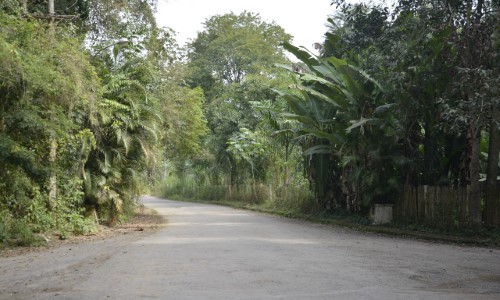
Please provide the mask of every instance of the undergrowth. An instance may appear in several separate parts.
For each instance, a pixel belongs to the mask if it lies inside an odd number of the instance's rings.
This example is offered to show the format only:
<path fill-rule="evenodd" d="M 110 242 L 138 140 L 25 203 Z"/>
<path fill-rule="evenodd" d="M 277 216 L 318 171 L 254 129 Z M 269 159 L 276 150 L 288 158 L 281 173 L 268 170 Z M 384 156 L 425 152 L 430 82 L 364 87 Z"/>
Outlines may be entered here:
<path fill-rule="evenodd" d="M 36 186 L 31 187 L 28 196 L 20 198 L 11 205 L 6 205 L 0 208 L 0 248 L 15 246 L 37 246 L 42 245 L 45 241 L 44 235 L 53 233 L 64 239 L 71 235 L 84 235 L 97 231 L 97 226 L 93 221 L 84 217 L 82 205 L 83 197 L 83 192 L 78 188 L 80 183 L 77 179 L 66 181 L 63 185 L 58 186 L 58 195 L 56 199 L 50 200 L 47 192 L 43 192 Z"/>

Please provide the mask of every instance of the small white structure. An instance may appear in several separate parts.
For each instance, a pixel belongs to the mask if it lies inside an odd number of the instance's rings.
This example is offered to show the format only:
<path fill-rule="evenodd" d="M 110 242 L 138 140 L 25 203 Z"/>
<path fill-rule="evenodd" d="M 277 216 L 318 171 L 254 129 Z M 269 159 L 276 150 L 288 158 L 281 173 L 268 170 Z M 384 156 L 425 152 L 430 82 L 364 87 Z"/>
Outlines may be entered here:
<path fill-rule="evenodd" d="M 393 218 L 393 206 L 395 205 L 389 204 L 374 204 L 371 209 L 370 216 L 371 219 L 374 225 L 378 225 L 385 224 L 392 222 Z"/>

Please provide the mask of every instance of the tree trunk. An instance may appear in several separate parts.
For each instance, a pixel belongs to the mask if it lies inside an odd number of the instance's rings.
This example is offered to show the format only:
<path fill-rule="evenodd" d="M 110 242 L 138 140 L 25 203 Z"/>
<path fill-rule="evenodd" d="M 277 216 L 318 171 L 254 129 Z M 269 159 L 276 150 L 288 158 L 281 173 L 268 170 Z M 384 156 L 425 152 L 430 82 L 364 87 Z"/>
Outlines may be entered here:
<path fill-rule="evenodd" d="M 498 174 L 498 167 L 500 147 L 500 130 L 498 130 L 497 122 L 496 121 L 500 115 L 497 108 L 493 113 L 493 115 L 490 126 L 489 146 L 487 166 L 486 191 L 486 224 L 493 226 L 500 226 L 498 218 L 499 196 L 499 191 L 497 178 Z"/>
<path fill-rule="evenodd" d="M 54 15 L 55 13 L 54 4 L 54 0 L 48 0 L 48 14 L 50 15 Z"/>
<path fill-rule="evenodd" d="M 55 137 L 51 137 L 50 140 L 50 146 L 49 161 L 51 165 L 51 169 L 52 168 L 49 180 L 49 198 L 50 208 L 54 208 L 56 204 L 57 190 L 57 185 L 56 166 L 55 164 L 57 156 L 57 141 Z"/>
<path fill-rule="evenodd" d="M 477 125 L 472 125 L 471 135 L 470 139 L 471 147 L 471 156 L 469 168 L 470 174 L 470 200 L 471 206 L 470 208 L 472 225 L 475 227 L 479 227 L 481 224 L 481 219 L 480 202 L 481 202 L 479 181 L 480 173 L 480 139 L 479 130 L 477 129 Z"/>
<path fill-rule="evenodd" d="M 98 219 L 97 210 L 95 204 L 90 204 L 92 205 L 85 205 L 85 214 L 84 214 L 86 218 L 92 220 L 92 221 L 94 224 L 98 224 L 99 223 Z"/>
<path fill-rule="evenodd" d="M 435 161 L 435 157 L 437 150 L 437 138 L 433 132 L 434 122 L 429 119 L 426 122 L 425 129 L 425 133 L 423 142 L 424 144 L 423 170 L 422 174 L 421 183 L 425 185 L 435 185 L 437 180 L 436 175 L 438 172 L 438 167 Z"/>
<path fill-rule="evenodd" d="M 252 161 L 249 161 L 251 166 L 252 179 L 253 187 L 252 186 L 254 197 L 254 202 L 257 202 L 258 200 L 258 198 L 256 188 L 256 181 L 254 171 L 254 166 Z"/>
<path fill-rule="evenodd" d="M 285 145 L 285 158 L 284 177 L 284 186 L 287 187 L 288 187 L 289 183 L 289 166 L 288 166 L 290 147 L 290 143 L 287 141 Z"/>
<path fill-rule="evenodd" d="M 483 15 L 483 12 L 484 0 L 479 0 L 477 1 L 476 10 L 476 23 L 479 24 L 481 19 Z"/>
<path fill-rule="evenodd" d="M 57 185 L 56 166 L 55 164 L 57 156 L 57 141 L 56 137 L 51 134 L 50 139 L 49 137 L 50 146 L 49 161 L 52 169 L 50 174 L 49 183 L 49 204 L 51 208 L 54 208 L 56 204 L 57 192 Z M 48 15 L 54 15 L 54 0 L 48 0 Z M 51 20 L 49 30 L 49 34 L 51 39 L 55 39 L 55 32 L 54 27 L 53 20 Z M 50 106 L 50 110 L 54 111 L 53 106 L 53 101 Z"/>
<path fill-rule="evenodd" d="M 500 51 L 500 3 L 497 1 L 493 1 L 494 16 L 497 21 L 496 22 L 495 28 L 492 34 L 492 43 L 494 46 L 494 51 Z M 496 211 L 495 218 L 494 222 L 497 227 L 500 227 L 500 193 L 498 185 L 498 181 L 495 181 L 495 186 L 497 198 L 496 199 Z M 491 159 L 491 152 L 497 153 L 497 158 L 498 160 L 500 138 L 500 131 L 497 124 L 495 136 L 496 142 L 496 151 L 489 149 L 490 157 Z M 500 105 L 497 98 L 497 102 L 493 104 L 494 106 L 493 111 L 492 123 L 496 122 L 500 116 Z M 497 76 L 500 75 L 500 56 L 496 55 L 496 64 L 495 72 Z M 490 136 L 490 148 L 492 142 Z M 492 200 L 493 198 L 493 194 L 491 194 Z M 498 161 L 497 162 L 497 168 L 498 166 Z"/>
<path fill-rule="evenodd" d="M 230 174 L 230 185 L 233 186 L 237 185 L 238 183 L 238 178 L 237 165 L 235 159 L 233 159 L 230 155 L 229 159 L 230 163 L 230 169 L 231 167 Z"/>

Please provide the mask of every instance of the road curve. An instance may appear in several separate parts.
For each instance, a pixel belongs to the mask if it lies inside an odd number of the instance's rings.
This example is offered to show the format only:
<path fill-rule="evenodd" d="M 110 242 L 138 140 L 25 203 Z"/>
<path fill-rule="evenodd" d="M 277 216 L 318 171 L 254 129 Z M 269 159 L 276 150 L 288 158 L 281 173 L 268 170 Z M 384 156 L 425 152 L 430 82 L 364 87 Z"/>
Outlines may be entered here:
<path fill-rule="evenodd" d="M 169 223 L 167 227 L 142 239 L 105 246 L 92 246 L 89 251 L 75 249 L 72 261 L 63 267 L 51 266 L 51 280 L 45 279 L 45 289 L 39 286 L 36 294 L 22 293 L 0 294 L 0 299 L 500 299 L 500 250 L 433 243 L 361 233 L 341 228 L 314 224 L 218 206 L 169 201 L 147 196 L 142 199 L 146 205 L 167 216 Z M 57 250 L 49 254 L 33 257 L 28 261 L 18 258 L 17 272 L 26 272 L 31 266 L 39 266 L 37 259 L 46 260 L 59 255 Z M 0 262 L 0 276 L 8 275 L 14 268 L 3 258 Z M 0 278 L 0 291 L 9 292 Z"/>

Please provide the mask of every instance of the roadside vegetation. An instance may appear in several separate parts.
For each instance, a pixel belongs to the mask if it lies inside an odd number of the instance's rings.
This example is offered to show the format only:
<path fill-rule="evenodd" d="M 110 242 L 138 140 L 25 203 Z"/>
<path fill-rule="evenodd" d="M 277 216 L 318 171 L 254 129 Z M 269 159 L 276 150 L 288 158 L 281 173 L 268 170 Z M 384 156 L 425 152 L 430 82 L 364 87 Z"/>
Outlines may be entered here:
<path fill-rule="evenodd" d="M 4 0 L 0 5 L 0 243 L 4 245 L 35 245 L 43 242 L 43 232 L 57 232 L 62 238 L 70 234 L 90 234 L 101 224 L 115 225 L 134 214 L 140 194 L 151 192 L 173 199 L 200 200 L 231 204 L 284 215 L 367 225 L 369 213 L 374 204 L 394 206 L 394 227 L 497 237 L 500 224 L 499 167 L 500 137 L 499 2 L 493 1 L 398 1 L 391 7 L 333 1 L 324 41 L 316 45 L 319 55 L 293 45 L 293 39 L 285 29 L 250 12 L 214 16 L 204 21 L 204 29 L 187 46 L 178 46 L 172 29 L 157 27 L 154 17 L 155 1 L 49 1 L 49 11 L 45 1 Z"/>
<path fill-rule="evenodd" d="M 198 74 L 199 62 L 210 62 L 212 70 L 225 70 L 229 73 L 213 72 L 201 78 L 192 75 L 187 82 L 193 86 L 202 86 L 206 94 L 205 109 L 210 130 L 204 148 L 206 155 L 173 163 L 158 192 L 165 197 L 177 199 L 198 199 L 242 206 L 288 215 L 326 215 L 355 220 L 354 223 L 369 223 L 369 210 L 375 204 L 393 205 L 395 221 L 392 226 L 429 232 L 498 236 L 495 229 L 499 223 L 499 176 L 498 18 L 495 1 L 401 1 L 392 7 L 347 4 L 342 1 L 333 1 L 338 10 L 332 14 L 324 43 L 316 45 L 320 56 L 283 40 L 273 52 L 294 54 L 296 60 L 291 62 L 274 61 L 273 76 L 261 79 L 269 84 L 271 93 L 256 101 L 247 95 L 255 95 L 253 69 L 256 64 L 236 59 L 245 56 L 247 50 L 238 46 L 246 40 L 222 41 L 216 25 L 237 23 L 226 31 L 230 37 L 242 29 L 243 16 L 217 16 L 205 23 L 205 29 L 188 47 L 191 59 L 187 65 Z M 240 65 L 211 57 L 216 52 L 237 61 Z M 231 74 L 245 74 L 247 80 L 227 81 Z M 270 43 L 261 31 L 261 41 L 252 45 Z M 261 67 L 257 74 L 266 74 L 266 67 Z"/>
<path fill-rule="evenodd" d="M 200 108 L 203 96 L 201 90 L 178 86 L 183 67 L 178 65 L 178 49 L 170 29 L 157 28 L 153 13 L 155 7 L 143 1 L 56 1 L 54 11 L 47 12 L 46 1 L 2 1 L 0 7 L 0 146 L 0 243 L 7 245 L 35 245 L 41 243 L 43 232 L 57 232 L 62 239 L 71 234 L 88 234 L 96 230 L 98 224 L 115 225 L 133 214 L 138 198 L 159 175 L 157 165 L 163 160 L 165 140 L 173 147 L 195 148 L 205 127 L 203 118 L 192 120 L 192 111 Z M 186 127 L 177 128 L 172 124 L 189 123 Z M 179 140 L 181 134 L 188 138 Z"/>

